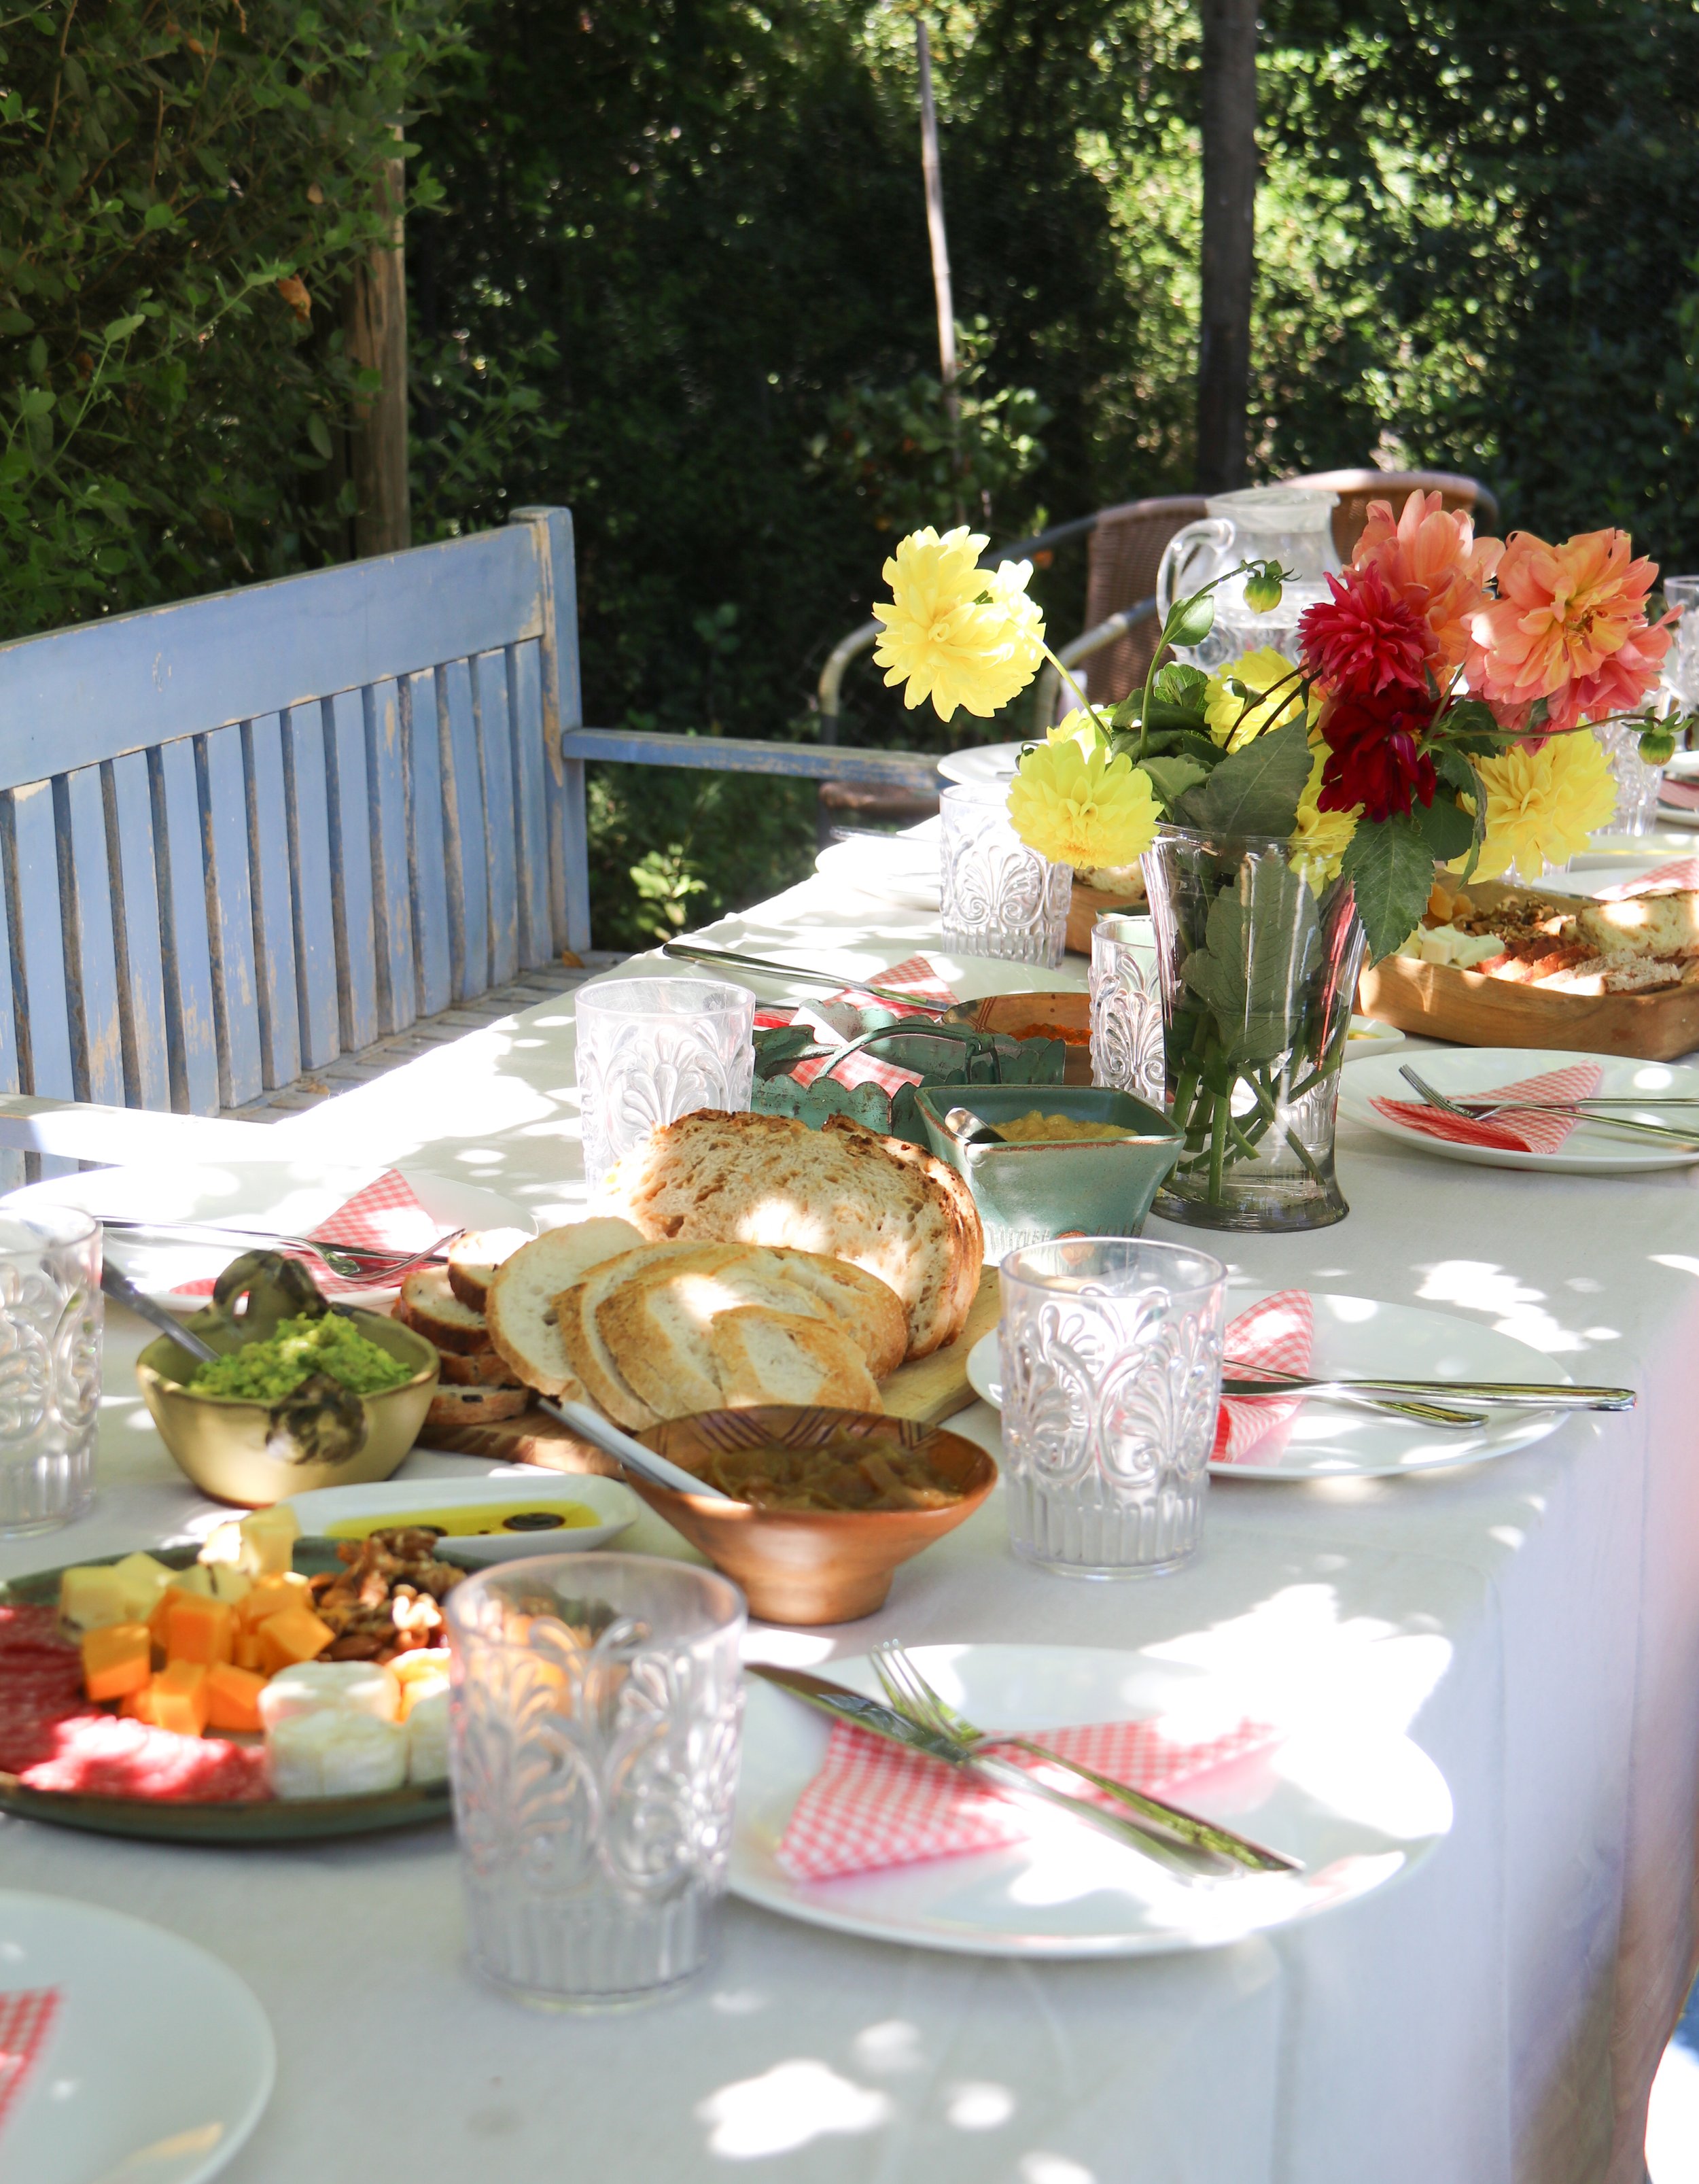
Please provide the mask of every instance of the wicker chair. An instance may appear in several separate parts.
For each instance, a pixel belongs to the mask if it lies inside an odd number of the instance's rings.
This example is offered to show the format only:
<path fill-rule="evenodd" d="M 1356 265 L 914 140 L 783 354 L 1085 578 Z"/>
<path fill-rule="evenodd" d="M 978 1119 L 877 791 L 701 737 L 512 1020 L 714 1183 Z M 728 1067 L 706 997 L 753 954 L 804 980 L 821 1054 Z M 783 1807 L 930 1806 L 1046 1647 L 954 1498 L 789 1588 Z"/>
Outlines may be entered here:
<path fill-rule="evenodd" d="M 1089 632 L 1117 614 L 1154 596 L 1157 569 L 1166 546 L 1184 525 L 1204 515 L 1206 505 L 1202 497 L 1186 495 L 1146 499 L 1100 510 L 1089 540 L 1085 627 Z M 1159 627 L 1153 616 L 1112 643 L 1088 655 L 1086 692 L 1094 703 L 1117 703 L 1145 679 L 1158 638 Z"/>
<path fill-rule="evenodd" d="M 1389 471 L 1362 467 L 1300 476 L 1284 482 L 1334 492 L 1340 499 L 1333 517 L 1334 543 L 1342 562 L 1348 562 L 1366 524 L 1369 504 L 1378 499 L 1390 501 L 1396 516 L 1411 491 L 1440 492 L 1445 509 L 1472 512 L 1479 529 L 1490 532 L 1497 530 L 1501 515 L 1496 497 L 1483 482 L 1465 475 L 1437 471 Z"/>

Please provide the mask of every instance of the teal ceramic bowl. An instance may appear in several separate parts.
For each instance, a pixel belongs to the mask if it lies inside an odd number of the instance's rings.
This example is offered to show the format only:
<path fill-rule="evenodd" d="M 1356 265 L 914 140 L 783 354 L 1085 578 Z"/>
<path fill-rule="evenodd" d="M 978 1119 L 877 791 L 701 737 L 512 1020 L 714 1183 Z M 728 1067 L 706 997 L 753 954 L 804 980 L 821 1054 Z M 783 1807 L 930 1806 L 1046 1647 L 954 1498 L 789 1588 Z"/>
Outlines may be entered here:
<path fill-rule="evenodd" d="M 961 1085 L 931 1086 L 916 1093 L 916 1103 L 933 1152 L 956 1169 L 970 1184 L 985 1229 L 987 1259 L 995 1262 L 1014 1250 L 1065 1234 L 1139 1235 L 1157 1190 L 1180 1156 L 1182 1137 L 1167 1114 L 1124 1092 L 1096 1087 L 1059 1085 Z M 1034 1112 L 1126 1128 L 1128 1138 L 1073 1143 L 963 1144 L 944 1125 L 944 1117 L 961 1106 L 991 1128 Z"/>

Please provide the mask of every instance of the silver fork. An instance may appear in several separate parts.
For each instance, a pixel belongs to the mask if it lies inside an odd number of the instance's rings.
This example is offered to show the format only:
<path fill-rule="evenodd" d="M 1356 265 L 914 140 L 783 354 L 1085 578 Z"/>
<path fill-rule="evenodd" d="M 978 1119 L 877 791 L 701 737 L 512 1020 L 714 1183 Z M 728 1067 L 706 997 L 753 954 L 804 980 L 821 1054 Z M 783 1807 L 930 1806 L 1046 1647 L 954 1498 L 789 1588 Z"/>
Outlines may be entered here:
<path fill-rule="evenodd" d="M 1138 1814 L 1141 1820 L 1190 1847 L 1222 1857 L 1257 1871 L 1301 1872 L 1301 1862 L 1104 1774 L 1020 1735 L 984 1733 L 946 1704 L 896 1641 L 877 1642 L 870 1655 L 874 1670 L 894 1708 L 932 1734 L 955 1743 L 967 1757 L 994 1747 L 1016 1749 L 1068 1770 Z"/>
<path fill-rule="evenodd" d="M 251 1250 L 291 1246 L 315 1256 L 338 1278 L 386 1284 L 439 1257 L 465 1230 L 445 1232 L 424 1250 L 409 1255 L 328 1245 L 301 1235 L 259 1233 L 210 1223 L 159 1223 L 99 1217 L 103 1228 L 127 1233 L 176 1237 L 210 1236 L 243 1240 Z"/>
<path fill-rule="evenodd" d="M 1661 1125 L 1596 1112 L 1584 1100 L 1562 1106 L 1535 1104 L 1532 1112 L 1563 1112 L 1573 1115 L 1577 1120 L 1623 1133 L 1678 1143 L 1691 1150 L 1699 1149 L 1699 1141 L 1691 1131 L 1681 1131 Z M 1501 1113 L 1518 1112 L 1518 1104 L 1513 1098 L 1503 1100 L 1478 1100 L 1467 1107 L 1439 1092 L 1407 1065 L 1400 1065 L 1400 1073 L 1429 1106 L 1466 1122 L 1483 1122 Z"/>

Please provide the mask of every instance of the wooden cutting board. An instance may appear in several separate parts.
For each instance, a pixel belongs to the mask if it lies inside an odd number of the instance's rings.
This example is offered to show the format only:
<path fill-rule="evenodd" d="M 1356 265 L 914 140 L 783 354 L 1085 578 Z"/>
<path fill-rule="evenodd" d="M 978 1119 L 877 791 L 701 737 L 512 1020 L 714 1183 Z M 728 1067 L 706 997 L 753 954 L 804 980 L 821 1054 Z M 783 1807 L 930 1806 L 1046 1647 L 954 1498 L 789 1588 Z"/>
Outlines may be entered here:
<path fill-rule="evenodd" d="M 933 1424 L 939 1424 L 977 1400 L 966 1379 L 966 1359 L 975 1343 L 996 1325 L 1000 1306 L 997 1268 L 983 1268 L 978 1290 L 961 1335 L 944 1349 L 900 1368 L 880 1385 L 888 1413 Z M 619 1464 L 544 1412 L 535 1408 L 512 1420 L 482 1426 L 424 1429 L 418 1438 L 421 1446 L 510 1463 L 527 1462 L 562 1472 L 621 1477 Z"/>

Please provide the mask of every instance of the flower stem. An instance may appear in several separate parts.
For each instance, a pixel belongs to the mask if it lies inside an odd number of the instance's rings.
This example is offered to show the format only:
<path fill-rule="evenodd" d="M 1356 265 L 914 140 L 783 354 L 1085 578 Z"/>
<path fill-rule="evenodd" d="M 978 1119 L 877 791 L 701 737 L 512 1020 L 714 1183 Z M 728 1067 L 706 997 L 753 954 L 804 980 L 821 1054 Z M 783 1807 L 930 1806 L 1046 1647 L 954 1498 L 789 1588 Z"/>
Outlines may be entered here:
<path fill-rule="evenodd" d="M 1056 669 L 1061 678 L 1078 701 L 1079 707 L 1086 712 L 1092 721 L 1095 728 L 1101 729 L 1095 709 L 1067 667 L 1046 645 L 1040 645 L 1044 657 Z"/>

